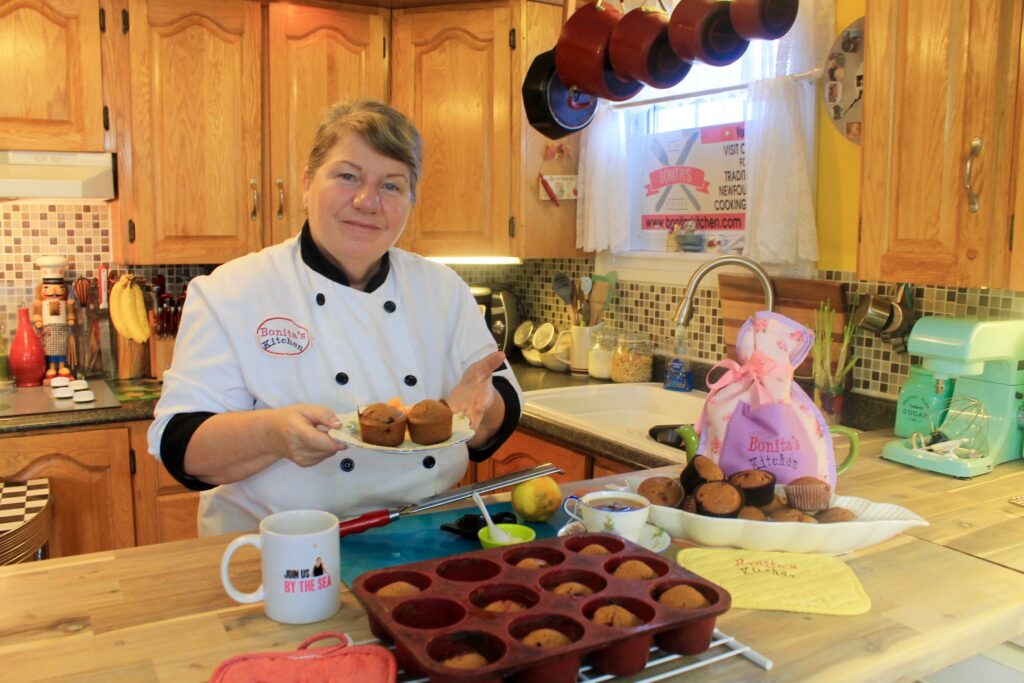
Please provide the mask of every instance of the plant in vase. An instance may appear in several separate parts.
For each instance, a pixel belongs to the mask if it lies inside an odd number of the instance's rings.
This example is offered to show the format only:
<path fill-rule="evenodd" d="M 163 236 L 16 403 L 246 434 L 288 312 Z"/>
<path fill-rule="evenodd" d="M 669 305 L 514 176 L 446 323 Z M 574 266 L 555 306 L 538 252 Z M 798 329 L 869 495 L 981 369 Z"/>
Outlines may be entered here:
<path fill-rule="evenodd" d="M 833 350 L 832 335 L 834 312 L 827 302 L 822 302 L 815 314 L 815 338 L 812 348 L 812 371 L 814 384 L 813 395 L 814 403 L 822 412 L 828 424 L 838 424 L 842 413 L 843 396 L 849 374 L 858 359 L 851 349 L 856 327 L 853 316 L 849 317 L 843 328 L 843 336 L 837 356 L 833 363 Z"/>

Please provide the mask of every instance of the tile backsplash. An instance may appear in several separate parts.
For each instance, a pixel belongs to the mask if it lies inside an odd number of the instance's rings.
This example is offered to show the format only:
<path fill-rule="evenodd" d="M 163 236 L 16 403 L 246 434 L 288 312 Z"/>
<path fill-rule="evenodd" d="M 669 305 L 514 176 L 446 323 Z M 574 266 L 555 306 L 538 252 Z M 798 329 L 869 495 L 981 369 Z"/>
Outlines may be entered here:
<path fill-rule="evenodd" d="M 41 278 L 34 259 L 47 254 L 65 255 L 69 260 L 68 279 L 95 277 L 100 264 L 111 259 L 110 216 L 108 205 L 59 201 L 52 203 L 0 202 L 0 323 L 6 323 L 10 335 L 13 331 L 19 302 L 30 302 Z M 519 297 L 521 318 L 569 326 L 569 310 L 554 291 L 552 280 L 560 271 L 575 279 L 593 272 L 594 258 L 529 260 L 520 266 L 460 266 L 454 267 L 469 284 L 505 284 Z M 669 353 L 674 345 L 674 322 L 670 319 L 686 288 L 634 281 L 619 282 L 606 318 L 614 327 L 647 334 L 662 353 Z M 1024 317 L 1024 292 L 926 286 L 915 286 L 913 314 L 984 318 Z M 858 331 L 853 346 L 860 359 L 852 374 L 854 392 L 894 400 L 909 372 L 911 356 L 894 351 L 890 343 L 867 331 Z M 698 293 L 694 318 L 688 330 L 688 356 L 711 364 L 725 357 L 725 343 L 716 289 L 702 288 Z M 180 294 L 182 284 L 195 275 L 208 273 L 212 265 L 147 266 L 134 269 L 147 278 L 162 272 L 173 295 Z M 850 283 L 850 291 L 860 294 L 892 294 L 892 284 L 857 280 L 854 272 L 818 271 L 819 278 Z"/>

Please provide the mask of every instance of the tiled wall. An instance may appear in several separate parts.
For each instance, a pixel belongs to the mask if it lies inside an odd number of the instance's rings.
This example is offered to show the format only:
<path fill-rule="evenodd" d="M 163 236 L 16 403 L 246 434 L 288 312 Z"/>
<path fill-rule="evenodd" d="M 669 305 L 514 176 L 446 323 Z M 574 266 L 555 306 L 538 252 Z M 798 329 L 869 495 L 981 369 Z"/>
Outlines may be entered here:
<path fill-rule="evenodd" d="M 31 302 L 40 274 L 33 261 L 43 254 L 57 254 L 69 257 L 68 279 L 95 277 L 99 264 L 110 259 L 110 219 L 107 205 L 78 203 L 40 204 L 0 202 L 0 321 L 7 324 L 8 335 L 13 333 L 18 302 Z M 546 259 L 528 261 L 520 266 L 459 266 L 455 268 L 469 284 L 507 284 L 519 298 L 521 318 L 537 322 L 552 322 L 561 327 L 569 325 L 569 309 L 555 293 L 552 282 L 556 273 L 562 272 L 574 279 L 593 274 L 593 259 Z M 671 318 L 685 288 L 631 281 L 617 283 L 616 294 L 606 316 L 610 326 L 648 334 L 658 350 L 667 354 L 674 346 L 674 323 Z M 914 287 L 914 315 L 974 316 L 980 318 L 1024 317 L 1024 293 L 1000 290 L 930 287 Z M 888 342 L 867 331 L 857 331 L 853 350 L 862 358 L 853 372 L 853 390 L 894 400 L 908 374 L 911 358 L 905 353 L 896 353 Z M 716 290 L 708 288 L 698 291 L 694 318 L 688 330 L 687 348 L 691 357 L 711 363 L 723 359 L 725 348 Z M 182 284 L 192 277 L 209 271 L 211 265 L 142 267 L 136 270 L 149 279 L 158 272 L 165 274 L 171 294 L 180 294 Z M 892 295 L 892 284 L 856 280 L 853 272 L 821 271 L 818 277 L 850 283 L 852 293 Z"/>

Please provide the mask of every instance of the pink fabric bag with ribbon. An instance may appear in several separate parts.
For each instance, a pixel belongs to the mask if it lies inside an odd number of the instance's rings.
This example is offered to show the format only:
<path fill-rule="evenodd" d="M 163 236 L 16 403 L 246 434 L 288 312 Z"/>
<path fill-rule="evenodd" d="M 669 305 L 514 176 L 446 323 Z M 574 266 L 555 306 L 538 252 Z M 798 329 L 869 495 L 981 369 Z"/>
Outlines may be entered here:
<path fill-rule="evenodd" d="M 700 434 L 699 452 L 715 460 L 727 475 L 746 469 L 763 469 L 775 474 L 778 485 L 803 476 L 812 476 L 827 482 L 834 490 L 836 473 L 833 445 L 824 417 L 805 392 L 793 379 L 794 372 L 810 351 L 814 337 L 813 332 L 788 317 L 771 312 L 757 312 L 742 326 L 737 336 L 736 361 L 727 358 L 714 366 L 726 371 L 708 384 L 710 391 L 696 427 Z"/>

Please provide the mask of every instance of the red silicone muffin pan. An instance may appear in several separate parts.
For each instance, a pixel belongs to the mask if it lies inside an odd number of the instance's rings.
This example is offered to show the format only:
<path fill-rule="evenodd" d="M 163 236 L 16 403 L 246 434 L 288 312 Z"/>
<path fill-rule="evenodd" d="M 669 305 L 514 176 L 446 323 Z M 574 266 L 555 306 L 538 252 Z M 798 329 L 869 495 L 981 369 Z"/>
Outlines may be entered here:
<path fill-rule="evenodd" d="M 652 642 L 671 654 L 696 655 L 709 647 L 717 616 L 730 608 L 731 596 L 722 588 L 633 543 L 607 534 L 583 534 L 423 561 L 365 573 L 354 581 L 353 592 L 367 610 L 371 632 L 382 641 L 393 642 L 399 666 L 412 676 L 428 676 L 432 683 L 500 683 L 507 675 L 517 682 L 572 683 L 585 660 L 600 674 L 631 675 L 645 668 Z M 690 585 L 706 597 L 710 605 L 694 609 L 677 609 L 658 603 L 660 594 L 680 584 Z M 619 605 L 641 619 L 641 625 L 625 628 L 600 625 L 591 618 L 604 605 Z M 537 628 L 555 629 L 572 642 L 562 647 L 537 648 L 520 641 Z M 650 580 L 632 580 L 614 576 L 615 569 L 628 560 L 640 560 L 657 575 Z M 443 664 L 449 658 L 475 651 L 488 660 L 485 666 L 464 670 Z M 376 591 L 400 580 L 419 588 L 419 593 L 398 597 L 379 596 Z M 571 580 L 580 583 L 594 591 L 590 596 L 569 597 L 552 592 L 555 587 Z M 525 608 L 516 612 L 494 612 L 483 609 L 496 600 L 513 600 Z M 610 552 L 602 555 L 582 554 L 578 551 L 595 542 Z M 546 566 L 534 569 L 514 566 L 527 557 L 542 560 Z"/>

